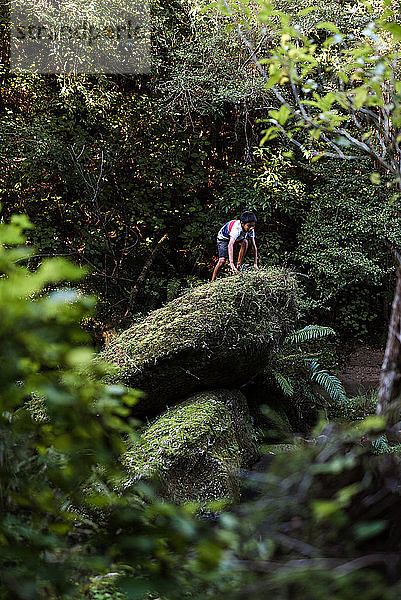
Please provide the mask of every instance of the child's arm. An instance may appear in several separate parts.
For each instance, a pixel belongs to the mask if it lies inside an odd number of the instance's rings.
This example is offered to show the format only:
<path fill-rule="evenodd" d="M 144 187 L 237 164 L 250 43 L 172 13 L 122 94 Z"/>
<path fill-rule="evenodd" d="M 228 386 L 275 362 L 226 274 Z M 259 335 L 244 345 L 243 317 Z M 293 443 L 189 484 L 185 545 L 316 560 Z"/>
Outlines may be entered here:
<path fill-rule="evenodd" d="M 256 238 L 252 237 L 253 252 L 254 256 L 254 266 L 257 267 L 258 258 L 258 254 L 256 244 L 255 239 Z"/>
<path fill-rule="evenodd" d="M 235 238 L 231 237 L 228 245 L 228 249 L 229 263 L 231 268 L 234 273 L 238 273 L 238 271 L 234 263 L 234 248 Z"/>

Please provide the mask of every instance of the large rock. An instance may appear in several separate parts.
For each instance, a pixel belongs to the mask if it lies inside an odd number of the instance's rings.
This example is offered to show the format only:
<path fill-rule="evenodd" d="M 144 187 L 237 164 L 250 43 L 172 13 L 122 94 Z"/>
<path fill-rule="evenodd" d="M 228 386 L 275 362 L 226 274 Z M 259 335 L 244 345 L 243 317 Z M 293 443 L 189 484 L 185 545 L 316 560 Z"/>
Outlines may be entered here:
<path fill-rule="evenodd" d="M 265 270 L 253 271 L 225 278 L 200 286 L 153 312 L 141 322 L 133 326 L 112 340 L 99 357 L 113 361 L 117 368 L 114 380 L 144 391 L 148 395 L 135 409 L 135 414 L 139 416 L 158 414 L 166 407 L 198 390 L 224 387 L 238 388 L 249 380 L 269 362 L 269 353 L 274 350 L 278 341 L 295 323 L 297 316 L 297 284 L 293 275 L 282 269 L 273 268 Z"/>
<path fill-rule="evenodd" d="M 159 492 L 162 497 L 177 503 L 194 500 L 203 503 L 213 500 L 225 498 L 230 503 L 238 500 L 240 489 L 239 469 L 248 467 L 256 461 L 258 454 L 254 431 L 250 421 L 245 397 L 237 390 L 215 390 L 198 393 L 186 401 L 168 410 L 145 429 L 138 443 L 134 444 L 122 459 L 129 473 L 128 479 L 121 486 L 126 487 L 140 480 L 158 479 L 160 486 Z"/>

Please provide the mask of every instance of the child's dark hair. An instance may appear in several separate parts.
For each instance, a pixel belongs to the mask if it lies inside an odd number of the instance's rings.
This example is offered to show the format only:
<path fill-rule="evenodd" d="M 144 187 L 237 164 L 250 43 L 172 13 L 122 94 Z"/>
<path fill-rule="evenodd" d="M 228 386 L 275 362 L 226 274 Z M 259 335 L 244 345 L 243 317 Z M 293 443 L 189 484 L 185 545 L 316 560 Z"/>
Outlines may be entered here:
<path fill-rule="evenodd" d="M 255 214 L 253 212 L 249 211 L 244 211 L 241 215 L 240 217 L 240 221 L 245 224 L 247 223 L 254 222 L 256 223 L 257 219 Z"/>

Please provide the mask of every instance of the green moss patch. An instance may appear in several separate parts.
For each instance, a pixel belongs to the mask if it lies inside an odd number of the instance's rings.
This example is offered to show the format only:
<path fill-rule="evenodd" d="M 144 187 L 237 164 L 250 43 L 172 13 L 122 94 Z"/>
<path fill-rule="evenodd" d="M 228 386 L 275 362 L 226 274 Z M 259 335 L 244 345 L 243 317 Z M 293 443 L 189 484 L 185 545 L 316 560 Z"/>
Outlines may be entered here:
<path fill-rule="evenodd" d="M 230 502 L 239 498 L 239 484 L 238 469 L 249 466 L 257 457 L 257 449 L 254 432 L 250 422 L 245 398 L 239 391 L 227 390 L 216 390 L 196 394 L 181 404 L 168 410 L 150 425 L 143 433 L 139 442 L 133 446 L 123 457 L 123 461 L 129 472 L 129 478 L 125 483 L 126 487 L 139 480 L 155 478 L 160 482 L 160 495 L 174 502 L 197 501 L 205 502 L 226 497 Z"/>
<path fill-rule="evenodd" d="M 200 286 L 167 304 L 113 339 L 99 357 L 114 362 L 117 368 L 114 379 L 147 392 L 147 398 L 134 408 L 138 416 L 158 414 L 167 406 L 198 390 L 225 387 L 237 388 L 246 382 L 269 362 L 269 354 L 277 342 L 294 324 L 297 318 L 298 304 L 297 284 L 293 275 L 282 269 L 273 268 L 243 273 Z"/>
<path fill-rule="evenodd" d="M 361 420 L 366 418 L 370 415 L 376 414 L 378 391 L 379 390 L 375 389 L 347 399 L 347 401 L 340 404 L 330 404 L 328 410 L 328 415 L 330 419 L 347 422 Z"/>

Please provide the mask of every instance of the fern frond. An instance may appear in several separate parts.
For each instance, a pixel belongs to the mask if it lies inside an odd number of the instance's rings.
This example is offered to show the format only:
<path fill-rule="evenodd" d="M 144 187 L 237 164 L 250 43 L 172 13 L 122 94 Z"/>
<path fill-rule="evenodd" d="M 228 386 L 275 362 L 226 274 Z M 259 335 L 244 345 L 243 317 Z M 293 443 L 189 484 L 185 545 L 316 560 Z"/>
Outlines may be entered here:
<path fill-rule="evenodd" d="M 298 351 L 298 352 L 290 354 L 278 354 L 276 357 L 276 361 L 279 362 L 286 362 L 291 361 L 299 363 L 306 359 L 310 358 L 312 355 L 311 353 L 307 352 Z"/>
<path fill-rule="evenodd" d="M 302 390 L 302 392 L 303 396 L 309 400 L 312 404 L 316 404 L 319 406 L 323 406 L 325 403 L 325 399 L 319 392 L 310 390 L 306 387 L 305 386 Z"/>
<path fill-rule="evenodd" d="M 335 331 L 332 328 L 323 326 L 315 325 L 309 325 L 301 329 L 292 333 L 286 337 L 285 342 L 290 344 L 293 343 L 297 344 L 308 341 L 313 340 L 324 337 L 330 335 L 336 335 Z"/>
<path fill-rule="evenodd" d="M 278 431 L 285 432 L 285 431 L 290 432 L 291 430 L 291 425 L 290 421 L 285 413 L 279 413 L 270 407 L 265 406 L 262 411 L 264 416 L 271 422 L 273 427 Z"/>
<path fill-rule="evenodd" d="M 381 454 L 390 453 L 393 451 L 391 446 L 389 444 L 386 435 L 381 435 L 378 439 L 373 441 L 372 444 L 376 452 L 376 453 Z"/>
<path fill-rule="evenodd" d="M 272 373 L 278 384 L 284 394 L 290 397 L 292 397 L 294 393 L 294 388 L 290 379 L 283 376 L 280 372 L 276 371 L 272 371 Z"/>
<path fill-rule="evenodd" d="M 334 375 L 329 373 L 323 369 L 320 369 L 317 359 L 307 359 L 303 361 L 305 365 L 311 372 L 311 379 L 323 388 L 329 395 L 331 400 L 343 403 L 347 401 L 346 394 L 342 382 Z"/>
<path fill-rule="evenodd" d="M 319 372 L 320 368 L 320 366 L 316 358 L 308 357 L 309 358 L 304 358 L 303 361 L 304 365 L 308 368 L 308 370 L 312 372 L 312 374 Z"/>

